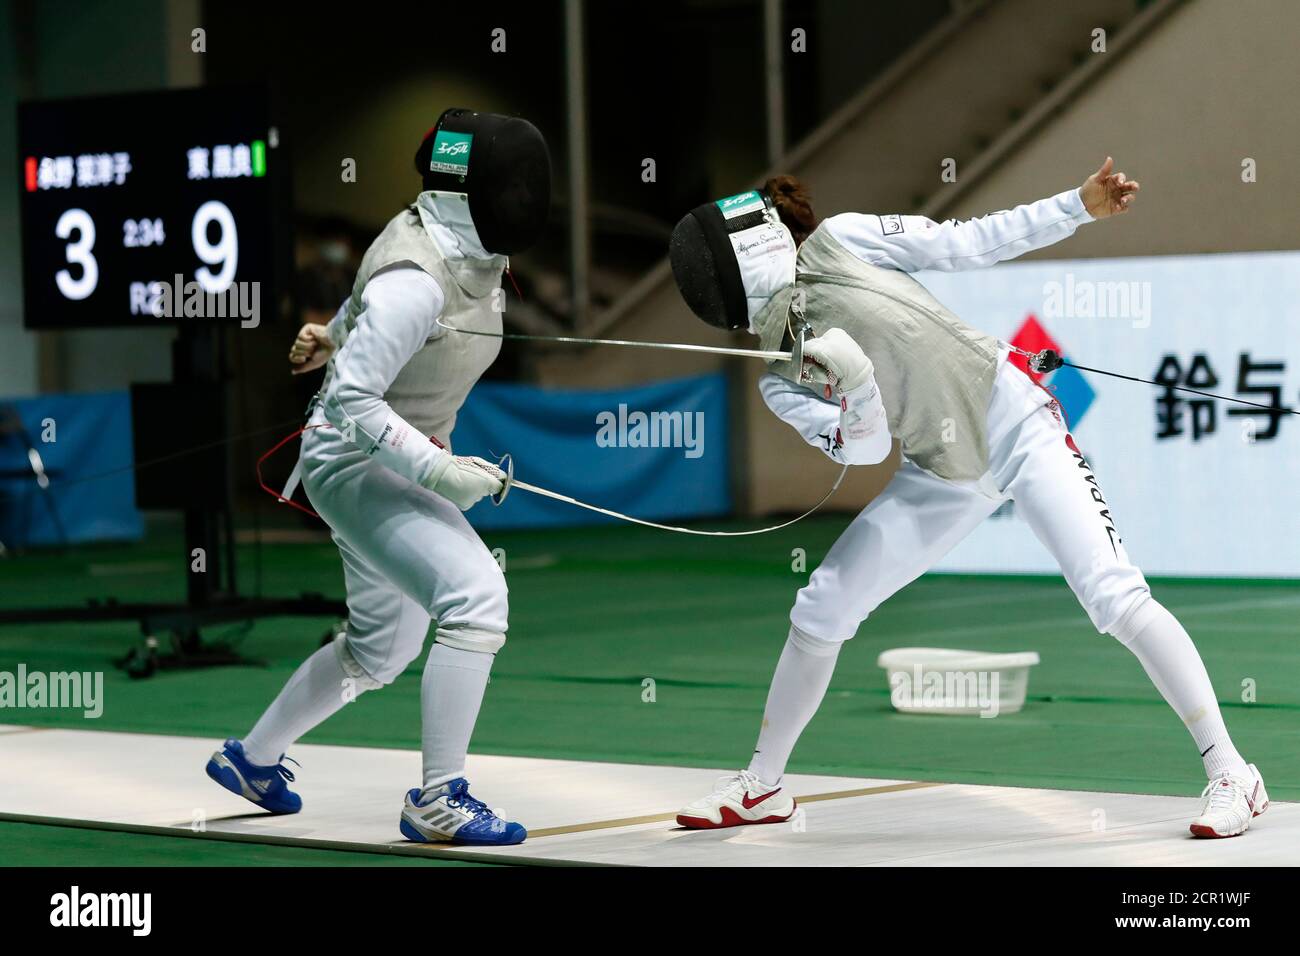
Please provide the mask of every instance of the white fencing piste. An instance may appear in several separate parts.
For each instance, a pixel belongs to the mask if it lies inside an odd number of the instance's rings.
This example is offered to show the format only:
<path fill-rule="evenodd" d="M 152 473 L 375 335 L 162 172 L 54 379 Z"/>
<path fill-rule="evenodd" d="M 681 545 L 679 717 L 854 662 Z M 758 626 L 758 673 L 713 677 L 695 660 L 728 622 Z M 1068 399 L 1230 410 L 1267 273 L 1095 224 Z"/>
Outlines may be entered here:
<path fill-rule="evenodd" d="M 219 739 L 50 728 L 0 727 L 0 766 L 23 768 L 0 781 L 0 819 L 24 819 L 171 836 L 509 862 L 682 866 L 953 865 L 1063 866 L 1296 865 L 1300 862 L 1300 804 L 1277 801 L 1242 838 L 1213 841 L 1189 840 L 1185 827 L 1201 805 L 1198 798 L 788 774 L 783 782 L 801 803 L 796 822 L 704 832 L 677 828 L 673 818 L 682 805 L 710 790 L 722 770 L 470 754 L 467 770 L 476 792 L 530 828 L 523 845 L 490 849 L 412 845 L 400 839 L 397 827 L 401 793 L 420 780 L 419 750 L 296 744 L 292 755 L 302 763 L 296 787 L 304 796 L 304 812 L 288 816 L 267 816 L 209 781 L 202 768 Z M 1105 813 L 1106 828 L 1096 829 L 1097 810 Z"/>

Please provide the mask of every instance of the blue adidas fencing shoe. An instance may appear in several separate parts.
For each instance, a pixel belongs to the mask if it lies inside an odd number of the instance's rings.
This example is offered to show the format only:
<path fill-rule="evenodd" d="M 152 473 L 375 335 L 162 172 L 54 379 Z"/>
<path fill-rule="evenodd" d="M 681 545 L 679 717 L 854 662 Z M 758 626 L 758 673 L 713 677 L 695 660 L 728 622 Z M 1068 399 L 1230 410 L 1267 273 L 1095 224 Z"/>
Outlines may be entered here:
<path fill-rule="evenodd" d="M 416 788 L 407 792 L 400 822 L 400 831 L 406 839 L 416 842 L 450 842 L 454 844 L 490 846 L 522 844 L 527 835 L 526 829 L 518 823 L 504 820 L 491 811 L 484 803 L 473 798 L 468 791 L 468 781 L 464 778 L 457 778 L 445 784 L 439 791 L 421 797 L 422 791 Z"/>
<path fill-rule="evenodd" d="M 273 814 L 292 814 L 300 811 L 302 804 L 300 796 L 288 789 L 287 784 L 295 779 L 293 773 L 282 763 L 271 766 L 260 766 L 250 763 L 245 756 L 241 741 L 232 738 L 225 741 L 223 748 L 211 757 L 206 766 L 207 775 L 227 790 L 243 797 Z"/>

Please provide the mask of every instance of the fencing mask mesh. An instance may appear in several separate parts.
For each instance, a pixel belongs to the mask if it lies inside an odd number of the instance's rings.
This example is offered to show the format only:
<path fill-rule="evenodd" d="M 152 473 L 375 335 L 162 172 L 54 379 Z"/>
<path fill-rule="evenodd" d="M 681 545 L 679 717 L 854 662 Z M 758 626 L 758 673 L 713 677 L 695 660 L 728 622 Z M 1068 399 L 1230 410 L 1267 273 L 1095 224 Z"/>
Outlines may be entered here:
<path fill-rule="evenodd" d="M 467 194 L 470 214 L 483 247 L 493 253 L 509 255 L 526 249 L 539 238 L 548 218 L 550 200 L 551 168 L 549 151 L 542 133 L 526 119 L 462 109 L 447 109 L 423 140 L 415 156 L 415 166 L 423 179 L 424 189 Z"/>
<path fill-rule="evenodd" d="M 696 207 L 679 221 L 670 236 L 669 253 L 673 276 L 687 305 L 700 318 L 714 326 L 732 330 L 746 328 L 758 305 L 782 286 L 794 280 L 795 243 L 767 196 L 760 191 L 750 191 Z"/>

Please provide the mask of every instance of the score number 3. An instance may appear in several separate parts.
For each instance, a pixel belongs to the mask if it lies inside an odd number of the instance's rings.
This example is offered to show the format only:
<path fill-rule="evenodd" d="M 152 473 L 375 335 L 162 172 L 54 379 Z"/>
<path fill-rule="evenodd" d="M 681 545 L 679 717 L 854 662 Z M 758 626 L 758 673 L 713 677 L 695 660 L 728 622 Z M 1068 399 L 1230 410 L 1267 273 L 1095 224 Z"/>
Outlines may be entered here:
<path fill-rule="evenodd" d="M 90 216 L 83 209 L 75 208 L 64 212 L 57 222 L 55 231 L 58 238 L 66 240 L 74 230 L 79 232 L 79 238 L 74 242 L 68 242 L 65 251 L 66 261 L 71 265 L 80 265 L 82 269 L 81 277 L 74 279 L 68 269 L 61 269 L 55 276 L 57 287 L 68 299 L 75 300 L 85 299 L 95 290 L 98 280 L 98 263 L 91 251 L 96 237 L 95 226 Z"/>

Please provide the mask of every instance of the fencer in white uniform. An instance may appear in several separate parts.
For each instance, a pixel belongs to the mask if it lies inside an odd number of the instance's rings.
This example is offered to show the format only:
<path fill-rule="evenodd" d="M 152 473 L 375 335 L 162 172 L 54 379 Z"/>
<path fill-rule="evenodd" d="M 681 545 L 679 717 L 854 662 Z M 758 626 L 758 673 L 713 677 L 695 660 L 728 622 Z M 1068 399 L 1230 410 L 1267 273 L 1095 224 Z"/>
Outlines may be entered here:
<path fill-rule="evenodd" d="M 470 390 L 499 352 L 500 338 L 448 331 L 501 333 L 501 281 L 507 254 L 528 247 L 541 232 L 549 203 L 549 158 L 541 133 L 523 119 L 449 109 L 423 141 L 415 159 L 426 189 L 383 230 L 363 259 L 352 294 L 327 327 L 305 326 L 290 356 L 302 371 L 330 362 L 304 433 L 299 461 L 303 486 L 312 505 L 329 526 L 343 562 L 349 614 L 345 631 L 303 663 L 245 738 L 229 740 L 208 764 L 208 773 L 222 785 L 275 813 L 299 812 L 302 800 L 285 785 L 294 778 L 282 759 L 292 743 L 357 696 L 392 682 L 420 655 L 432 624 L 434 632 L 421 686 L 423 782 L 407 794 L 398 825 L 408 840 L 510 845 L 526 838 L 525 827 L 502 819 L 470 794 L 465 776 L 466 753 L 494 656 L 507 639 L 507 587 L 500 567 L 461 512 L 503 487 L 503 475 L 491 462 L 453 454 L 451 443 L 457 412 Z"/>
<path fill-rule="evenodd" d="M 835 461 L 868 465 L 883 461 L 896 437 L 905 459 L 885 489 L 854 519 L 798 594 L 750 766 L 680 812 L 681 826 L 707 828 L 788 820 L 796 807 L 780 783 L 795 742 L 823 699 L 840 648 L 884 600 L 924 573 L 1005 501 L 1015 500 L 1016 510 L 1058 562 L 1064 576 L 1098 631 L 1111 634 L 1138 657 L 1152 681 L 1190 731 L 1209 778 L 1201 814 L 1190 825 L 1197 836 L 1232 836 L 1244 832 L 1269 803 L 1259 772 L 1233 746 L 1200 656 L 1180 623 L 1157 601 L 1125 550 L 1113 515 L 1054 398 L 1008 360 L 1008 347 L 964 325 L 908 274 L 925 269 L 952 271 L 987 266 L 1064 239 L 1085 223 L 1126 211 L 1138 188 L 1108 161 L 1078 189 L 977 219 L 939 223 L 915 216 L 836 215 L 817 225 L 788 212 L 779 190 L 802 189 L 786 176 L 769 182 L 767 189 L 700 206 L 678 224 L 671 248 L 674 274 L 687 303 L 704 320 L 726 328 L 749 328 L 765 350 L 779 348 L 797 320 L 806 320 L 816 336 L 805 343 L 803 369 L 777 362 L 759 383 L 767 407 Z M 787 220 L 807 233 L 797 245 Z"/>

